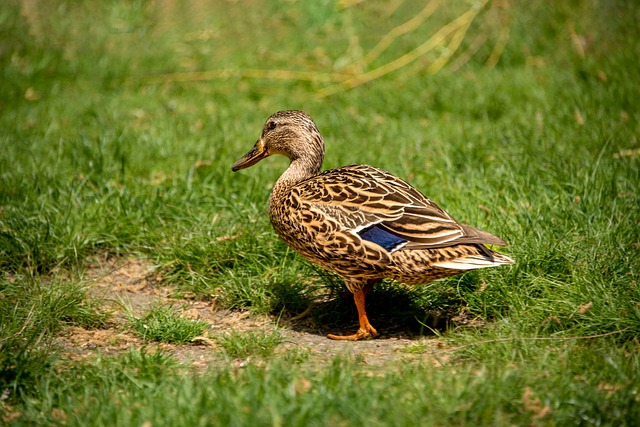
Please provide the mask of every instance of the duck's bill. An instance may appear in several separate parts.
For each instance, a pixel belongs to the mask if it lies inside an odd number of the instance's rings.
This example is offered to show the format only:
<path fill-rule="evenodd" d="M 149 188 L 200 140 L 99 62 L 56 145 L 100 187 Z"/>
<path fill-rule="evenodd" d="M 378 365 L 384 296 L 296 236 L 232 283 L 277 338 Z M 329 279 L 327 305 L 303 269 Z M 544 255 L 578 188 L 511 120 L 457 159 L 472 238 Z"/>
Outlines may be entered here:
<path fill-rule="evenodd" d="M 268 151 L 264 149 L 264 145 L 261 140 L 258 140 L 252 149 L 240 159 L 234 163 L 232 167 L 232 171 L 236 171 L 252 166 L 257 163 L 261 160 L 269 155 Z"/>

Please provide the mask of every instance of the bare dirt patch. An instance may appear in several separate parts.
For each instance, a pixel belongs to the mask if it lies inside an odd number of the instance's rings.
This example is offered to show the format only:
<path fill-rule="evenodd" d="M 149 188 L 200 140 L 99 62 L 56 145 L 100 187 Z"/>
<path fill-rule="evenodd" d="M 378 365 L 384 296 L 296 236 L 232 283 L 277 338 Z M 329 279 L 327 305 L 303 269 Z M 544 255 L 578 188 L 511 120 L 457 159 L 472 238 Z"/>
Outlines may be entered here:
<path fill-rule="evenodd" d="M 436 358 L 428 354 L 432 350 L 442 349 L 443 342 L 437 338 L 417 339 L 399 334 L 374 340 L 353 342 L 333 341 L 308 326 L 309 322 L 303 318 L 278 326 L 274 318 L 256 315 L 246 311 L 234 311 L 217 307 L 215 301 L 205 301 L 176 298 L 172 288 L 163 285 L 161 274 L 151 261 L 136 258 L 118 259 L 112 258 L 92 260 L 86 271 L 86 279 L 90 286 L 90 293 L 103 302 L 104 308 L 111 313 L 110 322 L 104 329 L 90 330 L 75 326 L 66 328 L 57 341 L 68 357 L 75 360 L 87 358 L 102 354 L 116 354 L 126 352 L 133 348 L 159 349 L 170 354 L 178 361 L 200 369 L 226 360 L 222 349 L 216 344 L 215 337 L 220 334 L 235 332 L 257 331 L 272 332 L 277 326 L 285 341 L 277 347 L 276 353 L 284 353 L 294 350 L 305 354 L 315 363 L 323 363 L 337 356 L 351 357 L 373 367 L 386 363 L 423 359 L 439 365 L 445 356 Z M 205 321 L 209 327 L 205 336 L 187 345 L 147 342 L 138 337 L 128 328 L 127 319 L 130 315 L 138 316 L 158 301 L 171 304 L 185 317 Z M 403 351 L 418 344 L 426 350 L 428 355 Z"/>

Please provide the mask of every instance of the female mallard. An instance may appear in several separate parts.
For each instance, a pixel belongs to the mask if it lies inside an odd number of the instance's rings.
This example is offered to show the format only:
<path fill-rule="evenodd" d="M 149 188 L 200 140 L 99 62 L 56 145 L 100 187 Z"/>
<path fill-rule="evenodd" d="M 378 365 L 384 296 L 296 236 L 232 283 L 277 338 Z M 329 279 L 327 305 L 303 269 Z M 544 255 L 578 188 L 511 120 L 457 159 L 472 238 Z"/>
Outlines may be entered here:
<path fill-rule="evenodd" d="M 474 269 L 514 263 L 511 258 L 488 249 L 484 244 L 507 245 L 503 240 L 487 232 L 459 223 L 433 202 L 401 179 L 383 170 L 365 165 L 352 165 L 320 172 L 324 155 L 324 141 L 313 120 L 305 112 L 290 110 L 274 113 L 265 123 L 260 137 L 252 149 L 232 166 L 233 172 L 248 167 L 273 154 L 280 154 L 289 157 L 291 164 L 275 183 L 269 202 L 270 219 L 277 234 L 294 250 L 311 262 L 340 276 L 353 294 L 359 317 L 359 329 L 356 334 L 346 336 L 328 335 L 330 339 L 355 340 L 379 336 L 368 320 L 365 310 L 365 294 L 377 283 L 386 277 L 410 284 L 419 284 Z"/>

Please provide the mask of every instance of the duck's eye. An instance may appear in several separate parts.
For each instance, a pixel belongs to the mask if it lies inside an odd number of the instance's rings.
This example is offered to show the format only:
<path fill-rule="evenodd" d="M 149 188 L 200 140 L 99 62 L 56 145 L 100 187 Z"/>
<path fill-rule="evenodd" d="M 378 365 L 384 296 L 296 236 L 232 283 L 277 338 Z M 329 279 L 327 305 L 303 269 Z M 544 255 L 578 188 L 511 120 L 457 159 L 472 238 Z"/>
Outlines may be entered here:
<path fill-rule="evenodd" d="M 266 130 L 269 131 L 274 130 L 276 126 L 276 122 L 274 121 L 269 121 L 266 125 Z"/>

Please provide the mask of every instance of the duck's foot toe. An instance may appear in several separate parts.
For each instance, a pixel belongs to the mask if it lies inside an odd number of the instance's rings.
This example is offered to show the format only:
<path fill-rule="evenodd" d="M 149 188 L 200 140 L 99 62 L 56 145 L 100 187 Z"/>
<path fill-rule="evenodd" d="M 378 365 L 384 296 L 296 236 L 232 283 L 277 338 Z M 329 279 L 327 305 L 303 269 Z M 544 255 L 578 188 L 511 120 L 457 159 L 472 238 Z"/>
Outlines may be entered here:
<path fill-rule="evenodd" d="M 375 329 L 369 325 L 368 329 L 360 329 L 354 334 L 345 336 L 341 335 L 328 334 L 327 337 L 333 340 L 344 340 L 353 341 L 371 339 L 378 337 L 379 333 Z"/>

